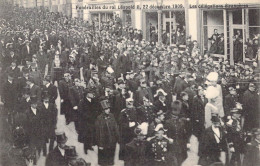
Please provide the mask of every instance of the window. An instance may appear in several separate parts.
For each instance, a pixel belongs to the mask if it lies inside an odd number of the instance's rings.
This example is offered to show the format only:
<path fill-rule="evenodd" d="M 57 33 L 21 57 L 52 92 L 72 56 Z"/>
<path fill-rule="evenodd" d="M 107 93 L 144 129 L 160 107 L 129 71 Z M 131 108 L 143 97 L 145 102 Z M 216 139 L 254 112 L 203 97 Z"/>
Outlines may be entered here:
<path fill-rule="evenodd" d="M 223 10 L 211 10 L 209 11 L 203 11 L 203 47 L 204 51 L 208 51 L 213 54 L 220 54 L 224 55 L 224 52 L 223 47 L 219 47 L 218 44 L 221 44 L 220 41 L 222 42 L 221 36 L 224 36 L 224 25 Z"/>

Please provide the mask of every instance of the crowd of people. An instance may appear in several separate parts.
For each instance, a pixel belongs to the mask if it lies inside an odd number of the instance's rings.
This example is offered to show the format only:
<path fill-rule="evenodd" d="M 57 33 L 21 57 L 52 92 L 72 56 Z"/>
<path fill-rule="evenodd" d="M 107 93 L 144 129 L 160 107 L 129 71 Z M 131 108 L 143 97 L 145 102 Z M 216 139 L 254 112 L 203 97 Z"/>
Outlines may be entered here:
<path fill-rule="evenodd" d="M 155 42 L 149 42 L 143 39 L 141 31 L 128 26 L 123 26 L 119 19 L 112 20 L 98 28 L 94 23 L 68 17 L 42 9 L 26 9 L 8 5 L 4 7 L 5 15 L 0 19 L 1 44 L 1 100 L 3 104 L 1 111 L 1 140 L 3 148 L 10 149 L 1 154 L 2 165 L 10 166 L 36 165 L 41 151 L 46 158 L 46 166 L 89 165 L 84 159 L 78 157 L 75 147 L 66 144 L 68 139 L 65 133 L 56 129 L 58 112 L 56 104 L 60 104 L 60 113 L 65 115 L 67 125 L 73 122 L 78 135 L 78 141 L 84 144 L 84 150 L 86 154 L 96 146 L 98 147 L 98 165 L 114 165 L 116 143 L 120 144 L 119 160 L 123 160 L 126 166 L 180 166 L 187 159 L 191 135 L 197 136 L 199 143 L 198 164 L 204 166 L 215 164 L 221 165 L 240 166 L 257 165 L 259 161 L 259 144 L 260 140 L 259 119 L 259 67 L 257 61 L 247 64 L 241 62 L 230 65 L 228 60 L 220 59 L 216 62 L 211 56 L 200 51 L 197 40 L 192 41 L 190 37 L 185 40 L 186 48 L 181 51 L 178 46 L 170 46 Z M 60 103 L 56 102 L 59 95 Z M 258 46 L 258 58 L 260 52 Z M 57 147 L 53 146 L 57 141 Z M 49 142 L 49 148 L 46 147 Z"/>

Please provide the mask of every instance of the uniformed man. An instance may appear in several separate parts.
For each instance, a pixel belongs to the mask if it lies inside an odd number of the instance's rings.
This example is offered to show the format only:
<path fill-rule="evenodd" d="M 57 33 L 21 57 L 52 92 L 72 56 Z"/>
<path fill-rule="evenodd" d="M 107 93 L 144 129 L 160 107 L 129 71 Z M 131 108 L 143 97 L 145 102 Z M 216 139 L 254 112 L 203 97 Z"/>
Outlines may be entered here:
<path fill-rule="evenodd" d="M 148 141 L 145 140 L 147 133 L 147 126 L 143 125 L 139 125 L 139 126 L 135 128 L 134 133 L 135 131 L 136 136 L 132 141 L 126 144 L 126 151 L 127 155 L 125 159 L 125 166 L 143 166 L 148 164 L 148 155 L 147 157 L 148 151 Z"/>
<path fill-rule="evenodd" d="M 175 166 L 176 164 L 176 159 L 173 154 L 173 150 L 171 148 L 170 144 L 173 144 L 173 139 L 169 138 L 165 135 L 165 132 L 168 130 L 165 130 L 162 124 L 158 124 L 155 129 L 155 136 L 148 138 L 149 144 L 150 153 L 148 159 L 149 157 L 149 165 L 154 166 Z"/>
<path fill-rule="evenodd" d="M 154 110 L 154 106 L 153 105 L 149 100 L 148 96 L 144 96 L 143 99 L 143 103 L 144 103 L 143 105 L 138 107 L 137 110 L 137 115 L 138 121 L 140 124 L 144 122 L 147 122 L 148 124 L 152 123 L 152 122 L 154 119 L 155 114 Z"/>
<path fill-rule="evenodd" d="M 45 166 L 66 166 L 67 163 L 65 157 L 65 153 L 66 143 L 68 139 L 65 133 L 60 131 L 57 131 L 56 133 L 56 137 L 57 145 L 54 149 L 54 150 L 49 153 L 46 159 L 46 163 Z"/>
<path fill-rule="evenodd" d="M 173 143 L 173 148 L 175 155 L 177 159 L 178 166 L 180 166 L 187 157 L 188 157 L 187 152 L 187 139 L 188 135 L 186 130 L 185 127 L 185 118 L 184 118 L 180 116 L 182 105 L 181 101 L 177 100 L 171 103 L 171 110 L 168 115 L 170 117 L 169 118 L 165 123 L 165 127 L 168 131 L 167 132 L 167 136 L 175 141 Z"/>
<path fill-rule="evenodd" d="M 135 137 L 134 130 L 137 125 L 137 114 L 136 109 L 133 105 L 134 101 L 131 97 L 127 99 L 126 100 L 126 108 L 122 110 L 119 116 L 119 122 L 120 140 L 120 151 L 119 156 L 120 160 L 124 160 L 126 155 L 125 146 L 128 143 Z"/>
<path fill-rule="evenodd" d="M 251 142 L 246 145 L 246 149 L 244 150 L 246 150 L 244 160 L 242 165 L 245 166 L 254 166 L 259 165 L 260 161 L 260 130 L 259 128 L 257 129 L 253 129 L 253 137 L 251 141 Z"/>

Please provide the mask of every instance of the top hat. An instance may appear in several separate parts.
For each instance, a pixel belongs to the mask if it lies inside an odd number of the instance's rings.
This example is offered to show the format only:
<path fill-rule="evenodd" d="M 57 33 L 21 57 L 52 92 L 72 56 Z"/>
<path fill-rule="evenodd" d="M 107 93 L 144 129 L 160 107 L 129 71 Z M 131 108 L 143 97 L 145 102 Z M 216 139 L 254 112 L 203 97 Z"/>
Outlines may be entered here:
<path fill-rule="evenodd" d="M 76 159 L 78 156 L 78 154 L 77 154 L 75 146 L 69 146 L 65 148 L 65 157 L 68 159 Z"/>
<path fill-rule="evenodd" d="M 158 124 L 155 128 L 154 130 L 157 132 L 163 130 L 161 131 L 166 131 L 168 130 L 164 129 L 163 124 Z"/>
<path fill-rule="evenodd" d="M 57 143 L 66 143 L 68 139 L 65 133 L 66 132 L 61 131 L 63 132 L 58 132 L 54 133 L 56 134 L 56 139 Z"/>

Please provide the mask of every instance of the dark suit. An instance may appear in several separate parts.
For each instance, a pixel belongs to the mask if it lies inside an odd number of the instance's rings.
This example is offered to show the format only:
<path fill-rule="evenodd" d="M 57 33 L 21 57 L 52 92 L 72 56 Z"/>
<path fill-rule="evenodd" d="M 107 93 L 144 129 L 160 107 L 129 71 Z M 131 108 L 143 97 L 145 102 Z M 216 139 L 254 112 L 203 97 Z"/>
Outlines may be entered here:
<path fill-rule="evenodd" d="M 50 140 L 49 151 L 52 151 L 53 149 L 55 138 L 55 132 L 57 120 L 57 111 L 58 113 L 56 106 L 50 102 L 48 107 L 47 109 L 43 103 L 42 102 L 39 106 L 39 109 L 42 114 L 42 123 L 44 136 L 46 141 L 49 142 L 49 138 Z M 44 146 L 44 152 L 46 155 L 46 145 L 42 145 Z"/>
<path fill-rule="evenodd" d="M 49 96 L 49 99 L 50 103 L 55 104 L 55 100 L 57 99 L 57 87 L 55 85 L 51 84 L 47 87 L 45 86 L 43 86 L 42 91 L 44 95 L 44 91 L 45 93 L 46 91 Z"/>
<path fill-rule="evenodd" d="M 67 163 L 64 156 L 63 157 L 60 151 L 59 152 L 58 146 L 56 146 L 53 151 L 49 153 L 46 159 L 46 163 L 45 166 L 66 166 L 67 164 Z"/>
<path fill-rule="evenodd" d="M 212 127 L 208 127 L 204 132 L 202 136 L 202 139 L 199 145 L 200 147 L 199 155 L 200 157 L 198 165 L 207 166 L 215 162 L 220 162 L 220 154 L 222 150 L 226 150 L 226 144 L 225 137 L 226 137 L 222 129 L 220 127 L 220 141 L 221 142 L 217 143 L 214 132 L 212 129 Z"/>
<path fill-rule="evenodd" d="M 173 91 L 176 93 L 177 93 L 177 97 L 179 97 L 180 93 L 185 90 L 188 86 L 188 83 L 183 79 L 179 77 L 177 77 L 174 85 Z"/>
<path fill-rule="evenodd" d="M 34 148 L 38 150 L 39 153 L 43 147 L 43 146 L 45 142 L 43 130 L 43 124 L 42 126 L 43 121 L 42 117 L 43 117 L 42 113 L 37 107 L 36 115 L 35 115 L 30 107 L 26 112 L 27 118 L 25 126 L 25 131 L 28 136 L 29 140 L 29 143 L 30 147 L 34 149 Z"/>
<path fill-rule="evenodd" d="M 37 97 L 37 101 L 40 102 L 41 102 L 41 88 L 38 86 L 34 84 L 30 89 L 30 96 L 36 96 Z"/>
<path fill-rule="evenodd" d="M 144 166 L 148 164 L 147 161 L 148 161 L 147 154 L 148 146 L 148 142 L 146 141 L 141 141 L 134 138 L 132 141 L 127 144 L 126 145 L 126 151 L 128 155 L 126 156 L 125 165 L 126 166 Z"/>
<path fill-rule="evenodd" d="M 62 102 L 61 103 L 61 114 L 65 114 L 66 119 L 68 118 L 67 115 L 68 117 L 68 112 L 72 109 L 71 104 L 69 98 L 69 89 L 72 85 L 72 82 L 69 80 L 67 83 L 65 80 L 61 80 L 59 83 L 59 87 L 58 85 L 60 95 L 60 99 L 64 101 Z"/>
<path fill-rule="evenodd" d="M 95 126 L 94 125 L 97 118 L 102 112 L 99 110 L 101 110 L 100 105 L 98 99 L 91 99 L 91 102 L 85 98 L 81 100 L 79 104 L 79 133 L 78 138 L 79 142 L 85 143 L 84 144 L 84 149 L 86 153 L 87 151 L 87 150 L 92 148 L 92 147 L 95 143 L 94 144 L 95 129 L 94 131 Z"/>

